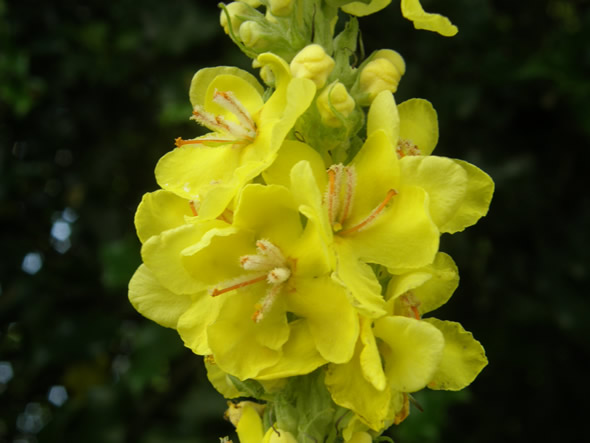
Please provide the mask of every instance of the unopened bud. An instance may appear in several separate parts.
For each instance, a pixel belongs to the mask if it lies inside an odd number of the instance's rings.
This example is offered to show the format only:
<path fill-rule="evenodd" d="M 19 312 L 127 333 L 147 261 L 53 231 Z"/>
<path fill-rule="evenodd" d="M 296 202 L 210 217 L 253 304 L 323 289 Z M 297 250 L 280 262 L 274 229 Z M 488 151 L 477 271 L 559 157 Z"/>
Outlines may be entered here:
<path fill-rule="evenodd" d="M 245 3 L 254 8 L 256 8 L 262 4 L 259 0 L 239 0 L 244 3 Z"/>
<path fill-rule="evenodd" d="M 328 77 L 334 68 L 335 62 L 325 51 L 323 47 L 317 44 L 311 44 L 302 49 L 293 59 L 290 65 L 291 71 L 294 77 L 311 79 L 315 83 L 318 88 L 322 88 L 325 84 Z"/>
<path fill-rule="evenodd" d="M 355 107 L 355 102 L 342 83 L 336 82 L 324 89 L 318 97 L 316 103 L 321 116 L 322 122 L 326 125 L 332 127 L 338 127 L 343 125 L 338 115 L 339 114 L 343 117 L 347 117 L 351 114 Z"/>
<path fill-rule="evenodd" d="M 287 16 L 292 13 L 293 5 L 293 0 L 270 0 L 269 2 L 270 10 L 271 14 L 278 17 Z"/>
<path fill-rule="evenodd" d="M 239 28 L 239 35 L 240 39 L 245 46 L 257 50 L 264 50 L 264 48 L 268 42 L 266 38 L 267 35 L 264 31 L 263 27 L 259 23 L 252 21 L 245 21 Z"/>
<path fill-rule="evenodd" d="M 355 432 L 347 442 L 348 443 L 371 443 L 373 440 L 371 436 L 371 435 L 366 432 Z"/>
<path fill-rule="evenodd" d="M 235 2 L 230 3 L 226 6 L 226 10 L 222 10 L 220 16 L 220 23 L 223 28 L 225 33 L 229 35 L 230 33 L 228 20 L 227 16 L 229 13 L 233 33 L 237 36 L 239 28 L 244 21 L 245 20 L 238 17 L 240 16 L 244 16 L 248 14 L 250 10 L 247 4 L 239 1 Z"/>
<path fill-rule="evenodd" d="M 373 58 L 362 70 L 360 74 L 360 87 L 361 91 L 369 95 L 369 100 L 372 101 L 381 91 L 388 90 L 393 93 L 397 91 L 398 84 L 405 70 L 405 65 L 400 55 L 399 59 L 394 59 L 393 63 L 389 58 Z"/>

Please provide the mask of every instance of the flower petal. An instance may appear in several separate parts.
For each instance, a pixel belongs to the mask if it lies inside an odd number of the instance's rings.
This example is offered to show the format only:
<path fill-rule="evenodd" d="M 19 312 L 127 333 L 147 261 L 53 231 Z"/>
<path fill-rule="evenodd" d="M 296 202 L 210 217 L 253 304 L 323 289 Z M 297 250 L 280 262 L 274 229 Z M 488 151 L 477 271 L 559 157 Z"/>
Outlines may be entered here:
<path fill-rule="evenodd" d="M 252 407 L 244 404 L 241 417 L 236 427 L 236 431 L 238 435 L 240 443 L 261 443 L 263 439 L 263 427 L 261 418 L 257 411 Z"/>
<path fill-rule="evenodd" d="M 331 280 L 328 276 L 314 278 L 298 278 L 295 283 L 294 290 L 287 294 L 287 310 L 306 320 L 308 324 L 317 348 L 322 357 L 330 362 L 341 363 L 349 361 L 352 356 L 359 331 L 359 324 L 357 315 L 354 309 L 348 302 L 345 289 Z"/>
<path fill-rule="evenodd" d="M 185 311 L 178 321 L 177 330 L 185 345 L 196 354 L 201 355 L 208 355 L 212 353 L 208 343 L 207 332 L 207 328 L 217 317 L 223 304 L 223 299 L 211 297 L 208 293 L 204 291 L 195 296 L 191 304 Z"/>
<path fill-rule="evenodd" d="M 400 133 L 400 115 L 393 94 L 387 90 L 379 93 L 372 102 L 368 113 L 367 122 L 367 137 L 370 137 L 375 131 L 383 130 L 386 134 L 392 146 L 395 148 L 397 145 Z"/>
<path fill-rule="evenodd" d="M 436 146 L 438 141 L 439 133 L 437 113 L 430 102 L 426 100 L 414 98 L 401 103 L 398 107 L 400 123 L 400 139 L 410 141 L 419 148 L 421 155 L 430 155 Z"/>
<path fill-rule="evenodd" d="M 380 264 L 387 267 L 393 275 L 431 263 L 438 249 L 439 241 L 439 233 L 428 212 L 429 201 L 428 196 L 424 190 L 418 187 L 406 186 L 398 195 L 393 198 L 393 203 L 390 208 L 384 210 L 369 227 L 346 237 L 346 241 L 350 243 L 351 247 L 360 259 L 366 262 Z"/>
<path fill-rule="evenodd" d="M 352 15 L 359 16 L 366 16 L 372 14 L 381 10 L 388 6 L 391 2 L 391 0 L 371 0 L 369 4 L 358 1 L 345 4 L 341 9 L 345 12 Z"/>
<path fill-rule="evenodd" d="M 207 329 L 208 341 L 216 362 L 222 370 L 243 380 L 256 377 L 260 371 L 277 363 L 282 355 L 280 351 L 261 344 L 259 338 L 265 335 L 273 334 L 284 343 L 288 338 L 289 331 L 285 321 L 283 328 L 277 328 L 274 321 L 271 328 L 264 320 L 258 323 L 251 319 L 254 309 L 254 305 L 258 302 L 261 295 L 259 291 L 242 290 L 235 293 L 225 294 L 221 296 L 225 298 L 223 306 L 217 319 Z"/>
<path fill-rule="evenodd" d="M 277 364 L 268 368 L 262 370 L 256 377 L 257 380 L 269 380 L 307 374 L 313 371 L 320 366 L 326 363 L 317 350 L 312 336 L 306 321 L 302 319 L 299 319 L 289 323 L 290 333 L 288 341 L 283 345 L 281 358 Z"/>
<path fill-rule="evenodd" d="M 345 287 L 350 295 L 350 303 L 361 313 L 371 318 L 377 318 L 385 314 L 385 301 L 381 294 L 382 290 L 381 286 L 370 266 L 359 260 L 357 255 L 348 242 L 338 239 L 334 244 L 337 260 L 336 271 L 332 278 Z"/>
<path fill-rule="evenodd" d="M 443 334 L 445 343 L 441 361 L 437 370 L 432 379 L 428 385 L 429 388 L 437 390 L 459 390 L 464 388 L 470 384 L 487 364 L 488 362 L 483 348 L 479 342 L 475 340 L 470 332 L 465 331 L 459 323 L 447 321 L 443 321 L 433 318 L 423 320 L 439 329 Z"/>
<path fill-rule="evenodd" d="M 284 254 L 289 254 L 288 250 L 296 241 L 302 232 L 301 220 L 293 197 L 287 188 L 277 185 L 268 185 L 250 184 L 245 187 L 240 195 L 234 216 L 233 225 L 238 228 L 252 231 L 257 239 L 267 239 L 281 249 Z"/>
<path fill-rule="evenodd" d="M 342 364 L 328 364 L 325 379 L 325 383 L 335 403 L 345 408 L 350 409 L 367 425 L 377 431 L 384 427 L 390 403 L 391 393 L 390 389 L 377 390 L 363 375 L 360 360 L 360 356 L 363 345 L 359 342 L 356 347 L 355 354 L 349 362 Z"/>
<path fill-rule="evenodd" d="M 194 216 L 190 207 L 189 201 L 178 196 L 171 192 L 163 190 L 158 190 L 154 192 L 144 194 L 142 200 L 137 209 L 134 220 L 137 233 L 142 244 L 152 236 L 157 235 L 166 230 L 177 227 L 185 223 L 185 217 L 190 217 Z"/>
<path fill-rule="evenodd" d="M 437 369 L 442 356 L 444 345 L 443 335 L 437 328 L 426 322 L 405 317 L 397 316 L 388 316 L 376 321 L 374 329 L 375 336 L 381 339 L 387 346 L 381 351 L 385 361 L 385 372 L 392 389 L 402 392 L 414 392 L 423 388 L 431 380 Z"/>
<path fill-rule="evenodd" d="M 223 371 L 214 363 L 209 362 L 207 358 L 204 361 L 207 372 L 207 378 L 214 388 L 226 398 L 231 399 L 243 396 L 243 393 L 240 392 L 231 381 L 228 376 L 228 374 Z"/>
<path fill-rule="evenodd" d="M 239 78 L 248 82 L 251 86 L 255 88 L 259 96 L 263 96 L 264 89 L 254 76 L 246 71 L 235 67 L 221 66 L 223 67 L 205 68 L 200 70 L 194 75 L 190 85 L 189 94 L 190 100 L 192 105 L 204 105 L 206 101 L 207 91 L 209 90 L 209 86 L 216 77 L 220 75 L 230 75 Z"/>
<path fill-rule="evenodd" d="M 487 214 L 494 190 L 494 183 L 490 176 L 478 168 L 471 164 L 460 160 L 454 160 L 454 162 L 463 168 L 467 174 L 467 190 L 460 206 L 455 213 L 454 216 L 440 227 L 441 232 L 453 233 L 462 231 L 463 229 L 476 223 L 479 219 Z"/>
<path fill-rule="evenodd" d="M 418 307 L 418 312 L 422 315 L 438 308 L 447 302 L 457 287 L 459 282 L 459 277 L 457 268 L 451 257 L 444 253 L 438 252 L 432 264 L 413 272 L 406 273 L 401 275 L 394 275 L 390 281 L 387 292 L 388 305 L 392 305 L 395 299 L 406 292 L 411 290 L 414 296 L 420 303 Z"/>
<path fill-rule="evenodd" d="M 384 200 L 389 190 L 399 188 L 400 172 L 398 158 L 384 131 L 379 130 L 372 133 L 367 139 L 361 149 L 352 161 L 352 165 L 356 171 L 356 186 L 351 211 L 347 225 L 353 226 L 366 217 Z"/>
<path fill-rule="evenodd" d="M 159 235 L 150 237 L 142 246 L 141 253 L 143 261 L 161 284 L 174 293 L 183 294 L 193 294 L 205 288 L 202 282 L 195 280 L 183 264 L 182 251 L 187 248 L 199 242 L 205 233 L 216 227 L 227 226 L 224 222 L 215 220 L 206 222 L 191 224 L 186 224 L 163 232 Z"/>
<path fill-rule="evenodd" d="M 439 14 L 429 13 L 425 12 L 421 5 L 419 0 L 401 0 L 401 10 L 404 17 L 412 21 L 416 29 L 422 29 L 432 31 L 448 37 L 453 36 L 458 32 L 457 27 L 451 23 L 449 19 Z"/>
<path fill-rule="evenodd" d="M 463 168 L 450 159 L 444 157 L 430 156 L 406 156 L 400 160 L 402 180 L 404 185 L 420 186 L 429 194 L 429 209 L 431 217 L 437 226 L 442 226 L 453 217 L 461 205 L 467 190 L 467 174 Z"/>
<path fill-rule="evenodd" d="M 291 186 L 291 171 L 294 165 L 303 160 L 309 162 L 314 177 L 318 185 L 319 189 L 324 189 L 326 182 L 326 167 L 320 154 L 308 145 L 299 141 L 291 140 L 285 140 L 279 151 L 276 159 L 271 166 L 262 173 L 265 182 L 269 184 L 277 184 L 289 187 Z"/>
<path fill-rule="evenodd" d="M 155 277 L 148 267 L 142 264 L 136 271 L 130 281 L 128 294 L 130 302 L 139 313 L 151 320 L 163 326 L 171 328 L 176 328 L 179 317 L 190 307 L 191 301 L 190 296 L 186 295 L 175 294 L 162 286 Z"/>

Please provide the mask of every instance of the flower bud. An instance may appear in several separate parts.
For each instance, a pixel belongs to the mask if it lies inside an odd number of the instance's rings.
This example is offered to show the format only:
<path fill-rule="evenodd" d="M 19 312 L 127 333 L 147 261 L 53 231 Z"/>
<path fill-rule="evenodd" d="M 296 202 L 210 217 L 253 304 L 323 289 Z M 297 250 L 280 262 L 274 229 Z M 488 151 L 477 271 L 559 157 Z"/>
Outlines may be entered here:
<path fill-rule="evenodd" d="M 371 436 L 371 435 L 366 432 L 355 432 L 347 442 L 348 443 L 371 443 L 373 440 Z"/>
<path fill-rule="evenodd" d="M 384 90 L 388 90 L 392 92 L 396 92 L 400 80 L 405 71 L 405 64 L 402 57 L 396 51 L 382 50 L 377 52 L 371 61 L 365 65 L 360 74 L 360 87 L 361 91 L 369 95 L 369 100 L 372 101 L 378 94 Z"/>
<path fill-rule="evenodd" d="M 247 4 L 252 7 L 255 8 L 256 8 L 262 4 L 259 0 L 238 0 L 240 1 Z"/>
<path fill-rule="evenodd" d="M 225 33 L 229 35 L 230 34 L 229 25 L 228 21 L 227 14 L 229 14 L 231 21 L 232 31 L 236 36 L 240 27 L 244 20 L 237 17 L 242 16 L 248 15 L 250 9 L 247 4 L 242 2 L 237 1 L 230 3 L 226 6 L 227 12 L 223 9 L 220 14 L 220 23 L 223 28 Z"/>
<path fill-rule="evenodd" d="M 339 127 L 343 125 L 337 113 L 344 117 L 347 117 L 351 114 L 355 107 L 355 101 L 349 94 L 344 85 L 339 82 L 337 82 L 330 85 L 323 90 L 318 97 L 316 103 L 321 116 L 322 122 L 326 125 L 332 127 Z"/>
<path fill-rule="evenodd" d="M 258 23 L 253 21 L 245 21 L 240 25 L 239 30 L 239 35 L 240 39 L 245 46 L 257 50 L 264 50 L 268 44 L 267 34 L 264 32 L 264 28 Z"/>
<path fill-rule="evenodd" d="M 315 83 L 318 89 L 324 86 L 329 75 L 332 71 L 335 65 L 334 60 L 325 51 L 323 47 L 317 44 L 310 44 L 301 50 L 292 60 L 290 66 L 293 76 L 299 78 L 309 78 Z"/>
<path fill-rule="evenodd" d="M 283 16 L 287 16 L 292 13 L 293 5 L 293 0 L 270 0 L 269 2 L 270 10 L 271 14 L 279 17 Z"/>

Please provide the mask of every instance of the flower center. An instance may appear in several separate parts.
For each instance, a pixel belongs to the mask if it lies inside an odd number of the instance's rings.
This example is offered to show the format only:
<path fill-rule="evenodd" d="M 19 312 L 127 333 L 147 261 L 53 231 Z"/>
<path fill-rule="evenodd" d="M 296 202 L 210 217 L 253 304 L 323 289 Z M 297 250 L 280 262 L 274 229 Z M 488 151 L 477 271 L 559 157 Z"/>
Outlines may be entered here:
<path fill-rule="evenodd" d="M 398 158 L 402 158 L 406 156 L 414 156 L 421 155 L 421 152 L 417 145 L 416 145 L 410 140 L 400 139 L 397 146 L 396 151 Z"/>
<path fill-rule="evenodd" d="M 245 107 L 235 96 L 231 91 L 219 91 L 215 90 L 213 97 L 213 101 L 227 110 L 235 116 L 238 122 L 227 120 L 223 116 L 215 115 L 206 111 L 202 106 L 198 105 L 194 107 L 191 119 L 214 132 L 192 140 L 184 140 L 180 137 L 175 140 L 176 147 L 178 147 L 188 144 L 198 144 L 213 147 L 227 145 L 237 146 L 250 144 L 256 136 L 257 130 L 253 117 Z"/>
<path fill-rule="evenodd" d="M 416 319 L 420 320 L 421 316 L 419 310 L 420 302 L 418 298 L 414 295 L 412 291 L 408 291 L 401 295 L 396 301 L 395 309 L 396 313 L 394 314 Z"/>
<path fill-rule="evenodd" d="M 268 287 L 266 293 L 255 305 L 255 311 L 252 318 L 258 324 L 270 310 L 277 296 L 291 276 L 292 272 L 287 259 L 285 258 L 280 249 L 269 241 L 264 239 L 256 242 L 257 254 L 240 256 L 240 265 L 244 270 L 252 272 L 245 275 L 219 285 L 224 287 L 220 289 L 216 287 L 211 290 L 211 296 L 216 296 L 251 285 L 265 281 Z"/>
<path fill-rule="evenodd" d="M 393 197 L 398 194 L 396 190 L 390 189 L 387 193 L 383 201 L 376 207 L 362 220 L 358 223 L 352 226 L 345 226 L 352 208 L 356 184 L 356 174 L 354 166 L 344 166 L 341 164 L 331 166 L 328 170 L 328 183 L 324 198 L 324 204 L 327 208 L 329 220 L 334 232 L 341 236 L 349 235 L 362 230 L 366 228 L 372 224 L 384 210 Z"/>

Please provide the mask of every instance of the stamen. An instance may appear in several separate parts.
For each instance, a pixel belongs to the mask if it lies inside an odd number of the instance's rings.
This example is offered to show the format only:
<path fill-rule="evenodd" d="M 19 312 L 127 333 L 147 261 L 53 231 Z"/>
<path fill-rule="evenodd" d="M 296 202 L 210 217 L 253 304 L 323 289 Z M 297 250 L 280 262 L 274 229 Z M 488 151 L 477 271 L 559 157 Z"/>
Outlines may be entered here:
<path fill-rule="evenodd" d="M 221 146 L 229 144 L 247 144 L 252 141 L 246 140 L 223 139 L 219 138 L 201 138 L 188 140 L 184 140 L 180 137 L 175 139 L 175 146 L 178 147 L 189 144 L 195 144 L 200 145 L 213 146 L 217 145 Z"/>
<path fill-rule="evenodd" d="M 260 302 L 255 305 L 255 311 L 252 316 L 252 320 L 258 323 L 263 319 L 265 314 L 269 312 L 277 296 L 280 292 L 282 286 L 279 284 L 272 286 L 265 295 Z"/>
<path fill-rule="evenodd" d="M 352 205 L 354 191 L 356 184 L 356 176 L 355 171 L 353 166 L 343 168 L 346 175 L 346 184 L 344 204 L 339 219 L 340 228 L 341 228 L 349 214 L 350 209 Z"/>
<path fill-rule="evenodd" d="M 247 127 L 250 131 L 255 132 L 256 128 L 255 124 L 246 108 L 242 104 L 239 100 L 237 100 L 231 91 L 217 91 L 216 89 L 212 100 L 231 112 L 237 117 L 241 124 Z"/>
<path fill-rule="evenodd" d="M 211 292 L 211 296 L 214 297 L 231 291 L 237 289 L 266 280 L 268 275 L 264 274 L 264 275 L 259 276 L 252 279 L 240 282 L 225 288 L 221 289 L 214 288 Z"/>
<path fill-rule="evenodd" d="M 266 256 L 260 255 L 246 255 L 239 258 L 241 267 L 246 270 L 257 271 L 267 271 L 273 267 L 274 263 L 272 259 Z"/>
<path fill-rule="evenodd" d="M 410 140 L 400 139 L 396 148 L 396 152 L 398 156 L 398 158 L 402 158 L 406 156 L 414 156 L 421 155 L 421 152 L 417 145 L 416 145 Z"/>
<path fill-rule="evenodd" d="M 342 170 L 342 164 L 333 165 L 327 170 L 329 181 L 325 197 L 324 195 L 325 205 L 327 203 L 328 215 L 331 226 L 335 223 L 337 214 L 339 207 L 339 199 Z"/>
<path fill-rule="evenodd" d="M 391 188 L 388 192 L 384 200 L 380 203 L 378 207 L 373 210 L 370 215 L 361 222 L 353 227 L 342 230 L 337 233 L 343 235 L 347 235 L 358 231 L 364 228 L 373 221 L 377 218 L 377 217 L 384 209 L 389 202 L 398 192 Z"/>
<path fill-rule="evenodd" d="M 189 205 L 194 216 L 198 216 L 198 212 L 196 206 L 195 207 L 195 202 L 194 200 L 190 200 L 189 203 Z"/>
<path fill-rule="evenodd" d="M 285 267 L 277 267 L 269 272 L 267 276 L 267 280 L 269 284 L 273 284 L 275 285 L 280 284 L 288 280 L 291 275 L 291 271 Z"/>
<path fill-rule="evenodd" d="M 284 265 L 285 259 L 279 248 L 269 241 L 264 239 L 256 241 L 256 244 L 259 254 L 269 257 L 276 266 Z"/>

